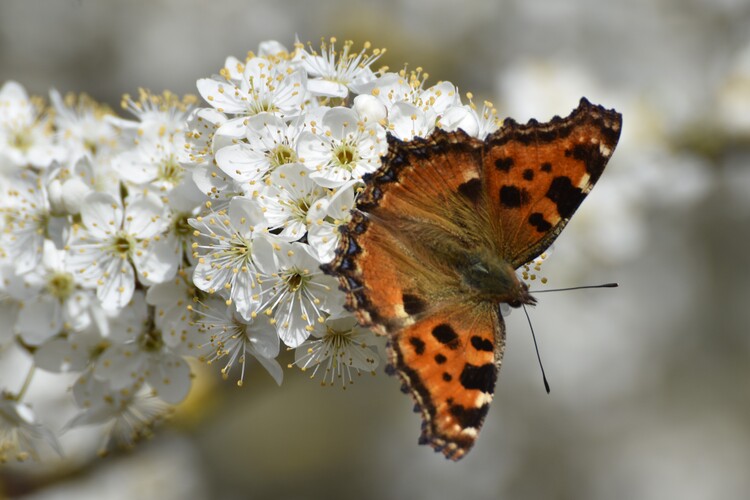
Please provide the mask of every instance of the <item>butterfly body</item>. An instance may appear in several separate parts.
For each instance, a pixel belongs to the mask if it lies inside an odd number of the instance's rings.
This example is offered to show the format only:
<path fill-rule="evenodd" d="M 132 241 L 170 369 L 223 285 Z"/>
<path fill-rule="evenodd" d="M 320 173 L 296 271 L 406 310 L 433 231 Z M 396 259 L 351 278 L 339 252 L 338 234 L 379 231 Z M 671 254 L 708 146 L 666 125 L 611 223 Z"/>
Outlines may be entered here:
<path fill-rule="evenodd" d="M 514 270 L 541 254 L 555 239 L 598 178 L 618 140 L 621 122 L 620 114 L 583 101 L 570 116 L 542 124 L 532 121 L 522 126 L 508 119 L 502 128 L 482 141 L 462 132 L 435 131 L 429 138 L 405 142 L 389 137 L 389 151 L 380 170 L 364 178 L 366 187 L 359 197 L 350 222 L 341 228 L 342 236 L 334 261 L 322 269 L 339 277 L 341 287 L 347 294 L 347 308 L 355 312 L 360 323 L 389 338 L 388 350 L 392 372 L 398 374 L 414 398 L 423 418 L 422 443 L 428 443 L 451 459 L 460 459 L 472 447 L 490 405 L 505 346 L 505 326 L 499 311 L 502 302 L 515 307 L 536 302 Z"/>

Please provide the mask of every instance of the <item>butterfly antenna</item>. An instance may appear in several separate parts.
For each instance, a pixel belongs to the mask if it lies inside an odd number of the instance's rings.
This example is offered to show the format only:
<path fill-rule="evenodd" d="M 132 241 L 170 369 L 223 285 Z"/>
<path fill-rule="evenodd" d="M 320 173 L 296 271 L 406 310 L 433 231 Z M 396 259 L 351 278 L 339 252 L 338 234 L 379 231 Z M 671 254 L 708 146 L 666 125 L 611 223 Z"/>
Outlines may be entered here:
<path fill-rule="evenodd" d="M 530 327 L 538 361 L 541 371 L 546 392 L 549 394 L 550 392 L 550 387 L 546 377 L 539 351 L 537 342 L 532 324 L 526 307 L 522 303 L 524 312 L 527 318 L 528 323 Z"/>
<path fill-rule="evenodd" d="M 590 285 L 574 287 L 554 289 L 534 290 L 529 292 L 535 294 L 549 292 L 569 291 L 574 290 L 588 289 L 607 288 L 617 288 L 619 285 L 613 282 L 614 283 L 608 283 L 597 285 Z"/>

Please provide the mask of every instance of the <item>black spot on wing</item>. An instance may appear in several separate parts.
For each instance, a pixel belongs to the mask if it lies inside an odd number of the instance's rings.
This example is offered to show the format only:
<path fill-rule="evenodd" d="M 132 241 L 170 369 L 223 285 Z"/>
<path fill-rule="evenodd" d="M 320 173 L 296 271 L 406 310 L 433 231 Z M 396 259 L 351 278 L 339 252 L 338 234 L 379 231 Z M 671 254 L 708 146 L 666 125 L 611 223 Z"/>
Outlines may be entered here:
<path fill-rule="evenodd" d="M 462 428 L 472 428 L 479 429 L 489 409 L 489 404 L 485 404 L 477 408 L 467 408 L 461 405 L 451 405 L 448 410 Z"/>
<path fill-rule="evenodd" d="M 412 315 L 418 314 L 422 312 L 426 309 L 427 305 L 421 298 L 415 295 L 403 293 L 402 297 L 404 310 L 407 314 Z"/>
<path fill-rule="evenodd" d="M 449 373 L 445 372 L 442 375 L 443 380 L 447 382 L 449 382 L 452 380 L 452 376 Z"/>
<path fill-rule="evenodd" d="M 446 356 L 444 356 L 443 354 L 437 353 L 434 358 L 437 363 L 440 364 L 444 364 L 447 360 Z"/>
<path fill-rule="evenodd" d="M 410 337 L 409 340 L 410 344 L 414 347 L 415 352 L 417 355 L 421 355 L 424 353 L 425 349 L 425 342 L 420 339 L 416 337 Z"/>
<path fill-rule="evenodd" d="M 495 162 L 495 167 L 499 170 L 505 172 L 509 172 L 513 165 L 515 161 L 510 156 L 505 158 L 498 158 Z"/>
<path fill-rule="evenodd" d="M 551 163 L 547 162 L 545 162 L 540 165 L 540 170 L 544 172 L 550 172 L 552 168 L 552 167 Z"/>
<path fill-rule="evenodd" d="M 460 376 L 460 382 L 464 388 L 482 391 L 482 392 L 492 394 L 494 390 L 497 374 L 497 369 L 495 365 L 491 363 L 477 366 L 467 363 L 464 367 Z"/>
<path fill-rule="evenodd" d="M 580 188 L 573 186 L 570 178 L 565 176 L 559 176 L 554 178 L 546 195 L 547 198 L 554 202 L 561 217 L 566 218 L 570 218 L 585 197 L 585 195 Z"/>
<path fill-rule="evenodd" d="M 500 188 L 500 201 L 502 205 L 508 208 L 515 208 L 520 207 L 529 203 L 530 196 L 527 190 L 510 185 L 505 185 Z"/>
<path fill-rule="evenodd" d="M 534 178 L 534 171 L 531 169 L 525 169 L 522 175 L 524 179 L 528 181 L 532 181 Z"/>
<path fill-rule="evenodd" d="M 482 184 L 479 178 L 474 178 L 458 186 L 458 191 L 464 196 L 468 199 L 473 202 L 477 202 L 481 194 Z"/>
<path fill-rule="evenodd" d="M 595 144 L 578 144 L 573 148 L 572 157 L 585 163 L 587 172 L 591 178 L 591 182 L 596 182 L 600 176 L 609 158 L 601 154 L 599 143 Z"/>
<path fill-rule="evenodd" d="M 543 213 L 536 212 L 529 215 L 528 222 L 537 229 L 538 232 L 543 233 L 548 231 L 552 227 L 551 223 L 545 220 Z"/>
<path fill-rule="evenodd" d="M 458 336 L 454 329 L 449 325 L 444 323 L 440 324 L 433 328 L 432 334 L 436 340 L 452 349 L 457 349 L 459 345 Z"/>
<path fill-rule="evenodd" d="M 494 349 L 493 343 L 489 340 L 476 335 L 472 336 L 470 341 L 472 346 L 479 351 L 485 351 L 492 352 Z"/>

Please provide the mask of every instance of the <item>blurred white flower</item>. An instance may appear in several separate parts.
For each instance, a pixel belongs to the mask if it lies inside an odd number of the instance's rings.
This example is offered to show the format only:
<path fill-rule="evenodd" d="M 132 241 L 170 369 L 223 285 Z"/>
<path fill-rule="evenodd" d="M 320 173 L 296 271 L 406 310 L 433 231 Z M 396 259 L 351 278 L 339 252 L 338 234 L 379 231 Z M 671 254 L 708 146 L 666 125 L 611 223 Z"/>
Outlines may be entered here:
<path fill-rule="evenodd" d="M 263 366 L 280 386 L 283 379 L 283 372 L 281 366 L 275 359 L 279 353 L 279 337 L 266 319 L 261 316 L 248 319 L 239 314 L 233 306 L 228 307 L 221 302 L 213 299 L 195 308 L 197 315 L 196 324 L 206 337 L 206 344 L 210 345 L 214 352 L 212 356 L 207 359 L 209 363 L 222 359 L 227 358 L 226 362 L 221 371 L 225 379 L 236 362 L 242 366 L 238 383 L 239 387 L 244 384 L 245 372 L 248 361 L 248 355 L 256 360 Z"/>
<path fill-rule="evenodd" d="M 102 444 L 99 449 L 99 454 L 104 455 L 115 447 L 132 447 L 137 441 L 150 436 L 154 426 L 164 420 L 169 413 L 169 406 L 163 401 L 153 396 L 151 392 L 141 384 L 118 389 L 113 389 L 109 384 L 94 377 L 90 371 L 85 371 L 75 383 L 72 390 L 74 401 L 81 410 L 65 426 L 63 431 L 86 425 L 105 425 L 107 429 L 103 435 Z"/>
<path fill-rule="evenodd" d="M 22 462 L 30 458 L 39 460 L 38 446 L 42 443 L 48 445 L 61 456 L 61 449 L 53 433 L 41 424 L 37 423 L 34 412 L 27 404 L 18 403 L 9 393 L 4 392 L 0 394 L 0 465 L 12 459 Z"/>
<path fill-rule="evenodd" d="M 127 110 L 138 119 L 134 121 L 113 116 L 107 117 L 110 122 L 129 132 L 133 139 L 137 142 L 143 139 L 152 141 L 169 140 L 178 143 L 178 151 L 183 145 L 185 140 L 186 122 L 192 111 L 197 98 L 191 94 L 181 98 L 170 91 L 166 91 L 159 95 L 153 94 L 147 89 L 139 89 L 138 99 L 134 100 L 130 95 L 124 95 L 121 104 L 123 109 Z"/>
<path fill-rule="evenodd" d="M 70 269 L 66 262 L 67 253 L 63 250 L 57 248 L 47 239 L 44 243 L 44 257 L 40 266 L 22 276 L 26 286 L 26 298 L 16 297 L 21 300 L 21 307 L 15 327 L 15 331 L 27 344 L 37 346 L 64 330 L 68 332 L 80 332 L 92 325 L 92 309 L 98 307 L 95 295 L 91 290 L 82 288 L 74 273 Z"/>
<path fill-rule="evenodd" d="M 204 356 L 208 351 L 205 346 L 195 321 L 196 319 L 193 306 L 198 299 L 196 289 L 192 282 L 192 268 L 180 271 L 174 279 L 163 283 L 152 285 L 146 293 L 146 301 L 151 305 L 155 306 L 155 319 L 156 325 L 161 331 L 164 342 L 178 354 L 199 358 Z"/>
<path fill-rule="evenodd" d="M 138 141 L 134 148 L 125 151 L 113 158 L 112 167 L 123 180 L 138 186 L 151 188 L 157 193 L 168 193 L 179 184 L 187 180 L 192 181 L 191 175 L 186 175 L 186 171 L 180 162 L 180 156 L 184 154 L 184 145 L 183 141 L 175 142 L 169 137 L 163 138 L 148 138 Z"/>
<path fill-rule="evenodd" d="M 84 155 L 70 168 L 60 165 L 52 167 L 47 178 L 47 192 L 52 211 L 57 214 L 78 215 L 82 202 L 89 193 L 97 189 L 96 175 L 89 158 Z M 118 191 L 112 190 L 106 192 L 115 193 Z M 119 190 L 119 181 L 117 186 Z"/>
<path fill-rule="evenodd" d="M 52 238 L 57 246 L 62 246 L 70 221 L 65 217 L 56 216 L 52 213 L 42 174 L 38 174 L 29 169 L 15 172 L 5 178 L 4 190 L 5 195 L 0 203 L 0 210 L 4 216 L 4 226 L 0 238 L 1 245 L 9 260 L 13 262 L 18 273 L 22 274 L 30 271 L 40 264 L 43 256 L 45 238 Z"/>
<path fill-rule="evenodd" d="M 111 337 L 115 342 L 106 347 L 96 360 L 93 371 L 94 378 L 107 382 L 113 390 L 138 386 L 145 382 L 152 388 L 153 394 L 169 404 L 176 404 L 183 400 L 188 394 L 191 384 L 190 368 L 182 357 L 174 353 L 164 341 L 161 332 L 152 320 L 148 318 L 145 301 L 142 294 L 135 294 L 131 307 L 143 311 L 138 315 L 144 320 L 123 322 L 121 317 L 114 318 L 112 322 L 119 321 L 127 327 L 127 336 L 119 334 L 117 339 Z"/>
<path fill-rule="evenodd" d="M 63 98 L 58 91 L 53 89 L 50 93 L 50 100 L 55 110 L 55 123 L 58 142 L 65 150 L 67 154 L 65 160 L 66 164 L 74 164 L 84 157 L 105 160 L 120 148 L 120 137 L 117 129 L 110 120 L 115 116 L 109 108 L 98 103 L 84 93 L 79 96 L 70 94 Z"/>
<path fill-rule="evenodd" d="M 717 109 L 719 122 L 732 133 L 746 135 L 750 134 L 750 42 L 736 56 L 728 73 L 724 76 L 724 80 L 718 88 L 718 105 Z"/>
<path fill-rule="evenodd" d="M 65 332 L 49 339 L 38 347 L 33 354 L 34 362 L 37 367 L 48 372 L 59 373 L 80 372 L 86 369 L 109 343 L 101 337 L 99 329 L 91 326 L 79 332 Z M 104 323 L 107 319 L 102 316 L 97 324 Z"/>
<path fill-rule="evenodd" d="M 53 123 L 49 116 L 45 114 L 43 104 L 38 100 L 33 100 L 29 98 L 24 88 L 16 82 L 8 81 L 0 89 L 0 157 L 3 157 L 16 167 L 20 168 L 29 165 L 40 168 L 45 168 L 56 160 L 62 160 L 65 155 L 65 150 L 55 143 L 55 137 L 52 127 Z"/>
<path fill-rule="evenodd" d="M 333 387 L 337 378 L 345 390 L 346 385 L 353 383 L 353 373 L 359 375 L 361 371 L 372 373 L 378 367 L 380 359 L 376 349 L 376 345 L 384 343 L 371 330 L 359 326 L 355 318 L 350 315 L 338 318 L 330 317 L 326 319 L 325 323 L 316 325 L 311 337 L 295 349 L 295 360 L 294 364 L 304 371 L 313 370 L 309 378 L 313 378 L 322 370 L 321 386 L 329 385 Z"/>

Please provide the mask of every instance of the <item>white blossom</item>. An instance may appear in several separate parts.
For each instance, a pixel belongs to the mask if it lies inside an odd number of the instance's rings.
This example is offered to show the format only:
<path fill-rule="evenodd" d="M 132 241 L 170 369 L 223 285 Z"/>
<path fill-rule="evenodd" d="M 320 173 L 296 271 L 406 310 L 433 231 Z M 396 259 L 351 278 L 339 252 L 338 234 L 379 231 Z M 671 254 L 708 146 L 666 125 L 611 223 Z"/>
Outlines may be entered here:
<path fill-rule="evenodd" d="M 196 323 L 206 338 L 206 344 L 210 346 L 213 351 L 213 355 L 209 357 L 209 363 L 219 360 L 226 359 L 225 364 L 221 371 L 226 379 L 235 363 L 240 364 L 240 376 L 238 380 L 238 386 L 244 385 L 245 371 L 248 361 L 248 355 L 259 362 L 269 373 L 280 386 L 283 378 L 283 372 L 281 367 L 275 359 L 279 353 L 279 338 L 265 317 L 259 316 L 248 319 L 239 314 L 233 306 L 228 306 L 216 300 L 210 300 L 196 309 L 198 316 Z"/>
<path fill-rule="evenodd" d="M 335 313 L 341 311 L 343 304 L 343 295 L 338 289 L 338 283 L 336 279 L 323 273 L 314 251 L 307 245 L 297 242 L 269 241 L 265 239 L 258 242 L 256 259 L 258 267 L 264 275 L 261 285 L 262 300 L 260 309 L 268 316 L 273 316 L 273 323 L 281 340 L 289 347 L 297 347 L 310 335 L 316 322 L 324 322 L 325 313 Z"/>
<path fill-rule="evenodd" d="M 162 282 L 173 277 L 179 264 L 170 243 L 160 237 L 168 222 L 164 215 L 164 205 L 155 195 L 145 195 L 134 200 L 123 209 L 119 201 L 105 193 L 92 193 L 87 196 L 81 209 L 82 227 L 78 228 L 68 246 L 70 267 L 88 284 L 96 287 L 98 298 L 104 307 L 110 309 L 122 308 L 130 301 L 135 285 L 137 271 L 139 280 L 147 284 Z"/>

